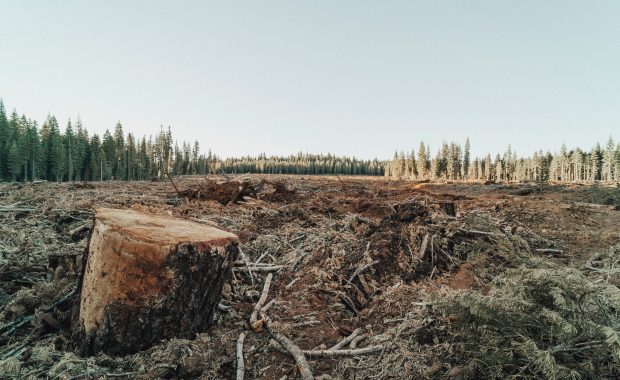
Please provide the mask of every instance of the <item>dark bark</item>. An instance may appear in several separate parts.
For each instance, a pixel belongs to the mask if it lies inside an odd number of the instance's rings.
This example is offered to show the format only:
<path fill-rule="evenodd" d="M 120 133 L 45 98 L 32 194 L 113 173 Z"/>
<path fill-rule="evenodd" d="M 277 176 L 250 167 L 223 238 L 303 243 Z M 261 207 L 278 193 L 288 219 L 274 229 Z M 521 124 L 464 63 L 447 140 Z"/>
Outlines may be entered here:
<path fill-rule="evenodd" d="M 149 268 L 149 272 L 157 272 L 161 274 L 160 280 L 166 283 L 160 296 L 143 303 L 136 294 L 136 302 L 132 302 L 130 294 L 128 302 L 114 301 L 106 307 L 102 322 L 96 331 L 86 334 L 76 317 L 74 333 L 80 354 L 89 355 L 99 352 L 115 355 L 131 353 L 148 348 L 161 340 L 175 337 L 192 338 L 196 333 L 205 332 L 213 318 L 215 309 L 220 301 L 222 288 L 230 273 L 238 252 L 237 242 L 232 242 L 226 246 L 224 254 L 204 245 L 196 245 L 189 243 L 180 244 L 168 257 L 164 264 L 159 268 Z"/>

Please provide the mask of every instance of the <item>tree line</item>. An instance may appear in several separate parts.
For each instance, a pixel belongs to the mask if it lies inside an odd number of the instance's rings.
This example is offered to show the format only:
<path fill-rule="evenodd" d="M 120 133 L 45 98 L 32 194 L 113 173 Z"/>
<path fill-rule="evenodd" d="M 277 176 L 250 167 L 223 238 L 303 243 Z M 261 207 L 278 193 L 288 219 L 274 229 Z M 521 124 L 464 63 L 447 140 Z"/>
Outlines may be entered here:
<path fill-rule="evenodd" d="M 298 153 L 297 155 L 283 156 L 267 156 L 264 154 L 257 156 L 249 156 L 238 158 L 229 158 L 218 162 L 218 168 L 226 172 L 241 173 L 282 174 L 315 175 L 364 175 L 379 176 L 384 175 L 384 171 L 386 162 L 377 159 L 369 160 L 361 160 L 354 157 L 341 157 L 330 154 L 320 154 Z"/>
<path fill-rule="evenodd" d="M 558 181 L 567 182 L 620 181 L 620 146 L 610 137 L 605 146 L 597 144 L 588 152 L 577 148 L 568 150 L 564 144 L 557 153 L 539 151 L 529 156 L 520 156 L 509 146 L 503 155 L 497 154 L 494 158 L 489 154 L 471 159 L 469 138 L 463 146 L 456 143 L 443 143 L 432 158 L 430 146 L 421 142 L 417 151 L 395 153 L 392 160 L 364 160 L 327 154 L 300 153 L 287 156 L 250 156 L 221 159 L 209 150 L 206 154 L 201 152 L 199 143 L 178 142 L 173 138 L 170 127 L 160 129 L 157 134 L 138 138 L 133 133 L 125 133 L 119 121 L 111 133 L 108 129 L 101 135 L 89 133 L 78 117 L 75 122 L 68 120 L 63 129 L 52 114 L 41 124 L 14 111 L 8 116 L 3 103 L 0 99 L 0 180 L 11 181 L 49 180 L 56 181 L 148 180 L 169 175 L 184 175 L 220 173 L 242 173 L 323 175 L 370 175 L 401 179 L 426 179 L 516 181 Z"/>
<path fill-rule="evenodd" d="M 78 117 L 75 122 L 70 119 L 62 129 L 54 115 L 49 115 L 41 125 L 24 115 L 19 116 L 15 110 L 8 116 L 3 103 L 0 99 L 0 181 L 25 181 L 40 180 L 59 181 L 147 180 L 161 178 L 166 175 L 185 175 L 221 173 L 322 174 L 364 175 L 384 175 L 385 162 L 377 160 L 361 160 L 349 157 L 341 157 L 330 154 L 321 155 L 302 153 L 289 156 L 260 156 L 221 159 L 209 150 L 207 154 L 201 152 L 199 142 L 188 143 L 184 141 L 179 144 L 173 137 L 170 128 L 161 128 L 156 135 L 137 137 L 133 134 L 124 132 L 122 124 L 118 122 L 111 133 L 108 129 L 101 135 L 89 133 Z"/>
<path fill-rule="evenodd" d="M 568 182 L 620 181 L 620 144 L 615 144 L 611 136 L 603 148 L 598 142 L 590 151 L 584 151 L 579 148 L 568 150 L 564 143 L 559 151 L 554 153 L 538 151 L 529 156 L 520 156 L 509 146 L 502 155 L 498 154 L 493 158 L 489 153 L 485 157 L 470 159 L 470 142 L 468 138 L 463 147 L 456 143 L 444 142 L 432 158 L 430 147 L 421 142 L 417 151 L 395 153 L 393 159 L 386 164 L 385 176 L 390 178 L 405 179 L 426 179 L 503 181 L 526 182 L 530 181 L 545 182 L 549 181 Z"/>

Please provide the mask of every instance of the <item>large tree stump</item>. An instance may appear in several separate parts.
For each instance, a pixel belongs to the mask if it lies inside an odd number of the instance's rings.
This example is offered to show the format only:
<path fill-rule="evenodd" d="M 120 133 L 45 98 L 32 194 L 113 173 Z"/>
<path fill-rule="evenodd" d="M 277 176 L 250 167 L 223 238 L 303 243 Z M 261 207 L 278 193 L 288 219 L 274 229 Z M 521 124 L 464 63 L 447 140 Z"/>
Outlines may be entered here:
<path fill-rule="evenodd" d="M 238 239 L 234 234 L 201 224 L 177 218 L 128 210 L 97 209 L 81 283 L 80 300 L 75 329 L 76 336 L 81 354 L 88 355 L 101 351 L 110 354 L 122 354 L 134 352 L 148 347 L 166 338 L 181 337 L 192 338 L 198 332 L 205 331 L 220 300 L 222 288 L 230 273 L 238 251 Z"/>

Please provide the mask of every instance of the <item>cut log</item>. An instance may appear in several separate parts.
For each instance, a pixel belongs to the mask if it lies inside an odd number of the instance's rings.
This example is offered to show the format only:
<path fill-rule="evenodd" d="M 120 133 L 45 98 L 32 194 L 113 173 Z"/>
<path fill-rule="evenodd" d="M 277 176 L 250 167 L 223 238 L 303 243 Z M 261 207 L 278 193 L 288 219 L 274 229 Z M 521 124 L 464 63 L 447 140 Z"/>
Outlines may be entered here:
<path fill-rule="evenodd" d="M 220 300 L 222 288 L 230 273 L 238 252 L 238 239 L 234 234 L 209 226 L 169 216 L 149 214 L 131 210 L 97 209 L 81 281 L 79 309 L 75 321 L 74 332 L 80 353 L 86 355 L 102 352 L 109 354 L 127 354 L 147 348 L 163 339 L 175 337 L 193 338 L 196 333 L 205 331 Z"/>

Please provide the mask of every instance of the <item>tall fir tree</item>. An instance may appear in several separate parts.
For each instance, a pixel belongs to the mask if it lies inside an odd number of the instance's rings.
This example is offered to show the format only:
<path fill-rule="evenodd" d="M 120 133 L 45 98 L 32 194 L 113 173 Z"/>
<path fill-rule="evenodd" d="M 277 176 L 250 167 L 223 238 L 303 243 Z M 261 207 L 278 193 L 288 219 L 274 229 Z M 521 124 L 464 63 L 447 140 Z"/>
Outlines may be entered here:
<path fill-rule="evenodd" d="M 122 180 L 126 179 L 127 175 L 125 140 L 122 124 L 118 121 L 115 127 L 114 134 L 113 140 L 114 139 L 115 150 L 114 151 L 114 159 L 112 168 L 114 177 L 116 179 Z"/>
<path fill-rule="evenodd" d="M 0 179 L 7 179 L 8 175 L 8 151 L 9 129 L 7 117 L 5 108 L 2 99 L 0 99 Z"/>
<path fill-rule="evenodd" d="M 464 148 L 463 160 L 461 176 L 462 178 L 466 179 L 469 177 L 470 167 L 470 141 L 467 137 Z"/>

